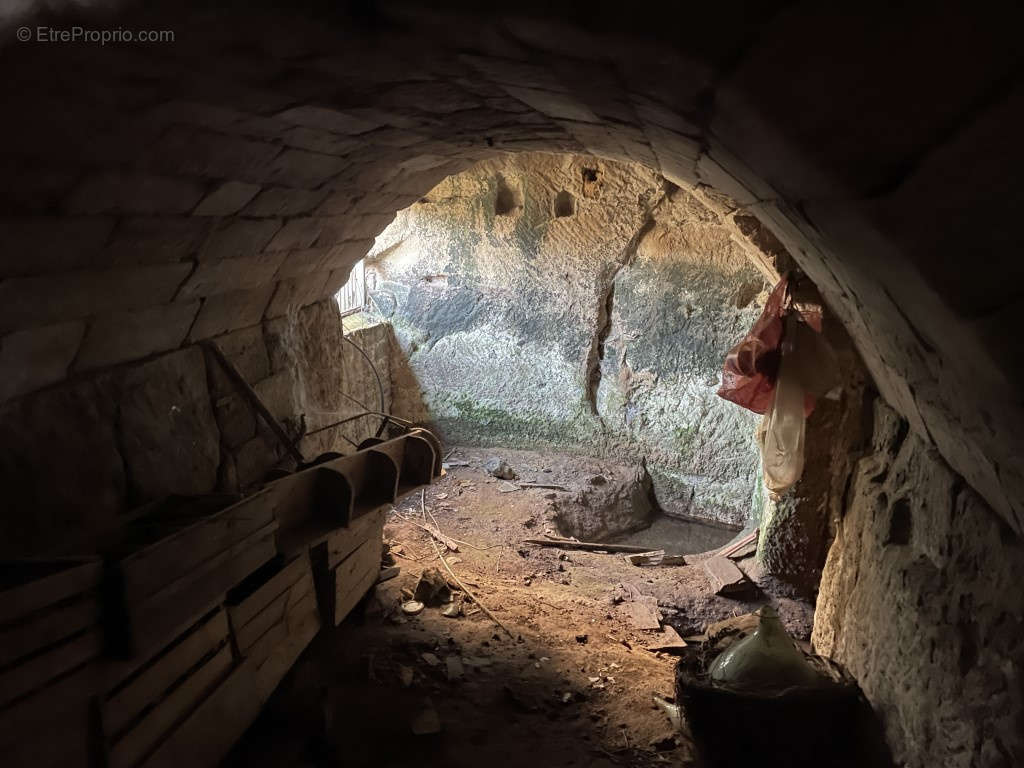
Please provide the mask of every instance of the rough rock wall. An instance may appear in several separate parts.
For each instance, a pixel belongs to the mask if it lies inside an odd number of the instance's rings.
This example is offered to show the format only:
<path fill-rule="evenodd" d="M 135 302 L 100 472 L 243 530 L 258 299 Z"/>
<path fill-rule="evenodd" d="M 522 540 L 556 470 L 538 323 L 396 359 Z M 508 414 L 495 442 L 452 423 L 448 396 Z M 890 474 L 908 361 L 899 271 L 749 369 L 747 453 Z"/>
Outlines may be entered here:
<path fill-rule="evenodd" d="M 876 400 L 872 450 L 857 465 L 822 579 L 812 640 L 816 650 L 842 662 L 854 674 L 875 708 L 881 713 L 898 763 L 914 767 L 1019 766 L 1024 760 L 1024 545 L 999 516 L 889 407 Z"/>
<path fill-rule="evenodd" d="M 368 261 L 376 311 L 391 319 L 408 367 L 399 378 L 397 399 L 406 416 L 435 421 L 449 440 L 472 444 L 531 448 L 542 445 L 635 461 L 646 455 L 660 504 L 669 512 L 742 522 L 749 513 L 757 469 L 752 416 L 715 396 L 723 355 L 756 317 L 763 279 L 718 216 L 690 194 L 641 167 L 578 156 L 522 155 L 486 163 L 446 180 L 402 214 L 378 239 Z"/>
<path fill-rule="evenodd" d="M 92 552 L 131 509 L 170 494 L 194 495 L 221 491 L 232 492 L 253 488 L 270 468 L 289 461 L 286 453 L 213 359 L 199 346 L 193 345 L 142 362 L 105 369 L 5 403 L 0 410 L 0 480 L 5 490 L 5 514 L 0 517 L 0 557 Z M 303 413 L 308 431 L 361 410 L 339 394 L 346 392 L 377 407 L 376 381 L 357 352 L 342 341 L 337 309 L 326 300 L 289 315 L 220 336 L 215 340 L 293 437 L 298 434 Z M 385 381 L 385 397 L 390 401 L 388 366 L 390 328 L 378 325 L 353 334 L 375 359 Z M 327 449 L 347 451 L 338 428 L 304 438 L 300 446 L 307 458 Z M 362 419 L 343 429 L 356 441 L 375 430 L 377 420 Z"/>
<path fill-rule="evenodd" d="M 416 13 L 408 3 L 374 2 L 377 24 L 367 35 L 365 4 L 332 4 L 337 15 L 314 13 L 309 3 L 215 7 L 207 2 L 125 4 L 113 17 L 87 11 L 42 22 L 175 30 L 174 45 L 61 45 L 4 38 L 3 101 L 19 108 L 1 127 L 4 226 L 0 230 L 0 401 L 76 376 L 99 348 L 126 362 L 177 348 L 187 334 L 196 340 L 251 325 L 265 313 L 307 305 L 332 294 L 393 214 L 450 174 L 501 151 L 579 152 L 645 164 L 679 185 L 705 184 L 731 197 L 731 222 L 765 224 L 816 283 L 852 335 L 881 393 L 1012 526 L 1024 536 L 1022 361 L 1015 325 L 1024 273 L 1015 226 L 1022 90 L 1014 87 L 1023 7 L 964 18 L 953 6 L 922 14 L 915 4 L 869 11 L 806 1 L 796 4 L 753 3 L 741 14 L 732 4 L 672 4 L 653 13 L 622 13 L 621 3 L 599 3 L 583 28 L 561 5 L 481 6 L 472 15 L 448 1 Z M 986 268 L 964 270 L 965 251 Z M 972 56 L 950 57 L 950 40 Z"/>

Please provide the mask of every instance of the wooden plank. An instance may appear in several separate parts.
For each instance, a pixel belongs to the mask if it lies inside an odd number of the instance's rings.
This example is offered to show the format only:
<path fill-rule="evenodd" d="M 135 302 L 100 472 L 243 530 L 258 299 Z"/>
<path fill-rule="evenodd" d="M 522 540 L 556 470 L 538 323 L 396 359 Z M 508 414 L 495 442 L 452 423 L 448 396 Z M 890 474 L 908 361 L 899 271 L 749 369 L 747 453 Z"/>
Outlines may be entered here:
<path fill-rule="evenodd" d="M 524 539 L 521 543 L 547 547 L 552 547 L 570 550 L 588 551 L 610 553 L 646 553 L 651 551 L 649 547 L 595 542 L 580 542 L 574 540 L 552 538 L 548 539 Z"/>
<path fill-rule="evenodd" d="M 23 657 L 31 654 L 98 623 L 99 619 L 99 604 L 94 594 L 90 593 L 36 613 L 9 627 L 0 631 L 0 667 L 4 667 Z"/>
<path fill-rule="evenodd" d="M 246 660 L 240 665 L 202 701 L 192 714 L 164 740 L 143 763 L 144 768 L 212 768 L 218 764 L 257 716 L 265 700 L 257 684 L 256 665 Z"/>
<path fill-rule="evenodd" d="M 0 563 L 0 624 L 7 624 L 34 611 L 39 610 L 69 597 L 98 587 L 102 574 L 102 562 L 97 558 L 69 558 L 53 560 L 23 560 Z"/>
<path fill-rule="evenodd" d="M 756 554 L 757 548 L 757 541 L 752 541 L 734 550 L 727 555 L 731 560 L 736 561 L 743 560 Z"/>
<path fill-rule="evenodd" d="M 287 622 L 281 621 L 273 626 L 250 647 L 245 655 L 245 659 L 254 661 L 257 665 L 263 663 L 274 651 L 276 647 L 287 640 L 289 632 Z"/>
<path fill-rule="evenodd" d="M 288 610 L 291 610 L 292 606 L 312 592 L 314 584 L 313 580 L 312 573 L 307 573 L 297 582 L 293 585 L 289 591 Z"/>
<path fill-rule="evenodd" d="M 336 587 L 342 585 L 346 577 L 350 577 L 357 572 L 361 574 L 370 562 L 376 563 L 376 570 L 379 571 L 380 559 L 383 546 L 382 540 L 375 537 L 366 538 L 343 560 L 333 569 L 336 575 Z"/>
<path fill-rule="evenodd" d="M 111 768 L 133 768 L 150 752 L 160 739 L 170 731 L 174 725 L 188 715 L 213 687 L 222 679 L 232 666 L 231 648 L 226 644 L 217 653 L 174 689 L 113 745 L 110 755 Z"/>
<path fill-rule="evenodd" d="M 661 564 L 665 556 L 665 551 L 662 549 L 640 553 L 624 554 L 624 559 L 628 564 L 636 566 L 655 566 Z"/>
<path fill-rule="evenodd" d="M 285 622 L 290 632 L 297 623 L 302 621 L 305 616 L 311 612 L 316 613 L 316 599 L 314 594 L 310 591 L 290 608 L 285 618 Z"/>
<path fill-rule="evenodd" d="M 103 727 L 106 734 L 112 738 L 149 704 L 158 700 L 171 685 L 226 639 L 229 633 L 227 617 L 225 611 L 218 611 L 212 617 L 191 631 L 177 643 L 157 657 L 145 669 L 114 693 L 102 706 Z"/>
<path fill-rule="evenodd" d="M 298 581 L 290 586 L 242 628 L 233 626 L 239 651 L 248 656 L 249 649 L 274 625 L 285 622 L 289 614 L 293 613 L 299 603 L 309 603 L 315 607 L 315 596 L 313 590 L 313 580 L 311 571 L 307 570 Z"/>
<path fill-rule="evenodd" d="M 674 628 L 666 624 L 659 635 L 655 635 L 651 642 L 646 646 L 647 650 L 654 651 L 671 651 L 681 649 L 687 647 L 687 643 L 682 639 Z"/>
<path fill-rule="evenodd" d="M 164 597 L 186 591 L 205 578 L 219 566 L 236 558 L 248 549 L 257 546 L 271 536 L 276 528 L 276 523 L 272 522 L 239 541 L 234 543 L 188 572 L 164 583 L 157 592 L 136 603 L 129 600 L 129 604 L 141 604 L 154 597 Z"/>
<path fill-rule="evenodd" d="M 221 350 L 216 341 L 208 340 L 201 342 L 203 346 L 210 351 L 229 377 L 241 391 L 252 406 L 286 449 L 297 464 L 302 465 L 305 460 L 302 454 L 291 440 L 273 414 L 262 401 L 257 393 L 230 359 Z"/>
<path fill-rule="evenodd" d="M 740 550 L 746 547 L 752 542 L 756 545 L 759 534 L 759 527 L 755 529 L 738 540 L 727 545 L 718 551 L 717 555 L 725 557 L 730 557 Z"/>
<path fill-rule="evenodd" d="M 247 659 L 233 671 L 155 751 L 143 764 L 144 768 L 212 768 L 217 765 L 254 720 L 281 680 L 321 627 L 314 601 L 310 599 L 308 612 L 297 616 L 295 625 L 284 642 L 276 646 L 265 660 Z"/>
<path fill-rule="evenodd" d="M 186 578 L 180 579 L 142 603 L 128 606 L 136 655 L 147 656 L 189 627 L 200 617 L 221 602 L 229 589 L 238 583 L 276 554 L 273 533 L 276 523 L 267 526 L 233 547 L 225 551 Z"/>
<path fill-rule="evenodd" d="M 0 675 L 0 706 L 43 686 L 48 682 L 98 656 L 102 649 L 102 636 L 98 630 L 89 630 L 48 651 L 10 668 Z"/>
<path fill-rule="evenodd" d="M 282 477 L 264 489 L 278 501 L 274 506 L 274 513 L 279 525 L 280 536 L 309 522 L 315 498 L 315 474 L 309 470 Z"/>
<path fill-rule="evenodd" d="M 376 577 L 379 572 L 382 545 L 380 538 L 374 537 L 366 541 L 335 569 L 335 584 L 336 596 L 333 620 L 337 626 L 376 582 Z"/>
<path fill-rule="evenodd" d="M 258 693 L 262 701 L 267 701 L 285 675 L 292 667 L 304 649 L 308 646 L 319 630 L 321 625 L 314 603 L 314 609 L 296 617 L 295 625 L 291 628 L 285 641 L 277 646 L 266 660 L 260 664 L 256 673 L 256 682 Z"/>
<path fill-rule="evenodd" d="M 279 570 L 268 578 L 259 586 L 253 587 L 249 593 L 235 598 L 229 593 L 228 600 L 228 610 L 233 627 L 243 627 L 274 599 L 291 588 L 294 584 L 310 572 L 309 555 L 304 553 L 281 565 Z M 238 586 L 244 590 L 249 586 L 244 583 Z M 263 575 L 258 571 L 254 576 Z"/>
<path fill-rule="evenodd" d="M 45 732 L 53 721 L 65 717 L 73 717 L 76 712 L 85 711 L 89 700 L 96 690 L 98 678 L 98 666 L 94 664 L 87 664 L 12 705 L 0 710 L 0 754 L 5 754 L 17 744 L 24 741 L 27 733 Z"/>
<path fill-rule="evenodd" d="M 87 664 L 11 706 L 0 710 L 0 753 L 3 765 L 13 768 L 86 768 L 90 759 L 89 698 L 93 692 L 97 677 L 95 664 Z"/>
<path fill-rule="evenodd" d="M 246 658 L 255 660 L 257 664 L 261 664 L 268 659 L 278 645 L 286 641 L 290 635 L 307 622 L 310 615 L 316 616 L 318 628 L 319 624 L 315 595 L 310 591 L 302 598 L 288 607 L 287 612 L 283 620 L 274 625 L 251 646 L 246 654 Z"/>
<path fill-rule="evenodd" d="M 714 592 L 719 595 L 726 596 L 749 593 L 753 585 L 734 563 L 726 557 L 720 556 L 715 556 L 704 561 L 703 565 L 711 580 Z"/>
<path fill-rule="evenodd" d="M 336 530 L 327 537 L 327 563 L 329 568 L 334 568 L 343 560 L 350 555 L 365 541 L 372 536 L 382 539 L 384 516 L 384 510 L 378 510 L 355 519 L 348 527 Z"/>
<path fill-rule="evenodd" d="M 357 577 L 353 581 L 345 592 L 339 591 L 335 609 L 335 621 L 337 626 L 343 620 L 376 583 L 377 569 L 369 568 Z"/>
<path fill-rule="evenodd" d="M 239 651 L 244 654 L 261 636 L 275 624 L 284 620 L 290 591 L 285 591 L 277 597 L 248 623 L 242 627 L 236 627 L 232 625 Z"/>
<path fill-rule="evenodd" d="M 168 584 L 202 566 L 204 562 L 244 540 L 273 521 L 273 509 L 263 502 L 260 492 L 206 518 L 198 520 L 120 559 L 120 564 L 127 602 L 136 602 L 162 589 Z M 151 522 L 159 527 L 160 519 Z M 150 522 L 144 519 L 139 524 Z"/>

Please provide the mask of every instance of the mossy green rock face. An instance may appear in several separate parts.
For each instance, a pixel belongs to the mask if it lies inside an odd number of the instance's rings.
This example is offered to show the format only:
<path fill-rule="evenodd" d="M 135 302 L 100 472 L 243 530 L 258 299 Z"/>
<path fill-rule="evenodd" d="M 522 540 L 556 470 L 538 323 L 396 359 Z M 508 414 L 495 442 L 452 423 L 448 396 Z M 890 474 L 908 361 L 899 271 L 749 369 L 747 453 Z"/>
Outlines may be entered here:
<path fill-rule="evenodd" d="M 448 441 L 475 445 L 554 449 L 635 463 L 646 456 L 658 502 L 665 511 L 741 523 L 749 516 L 756 479 L 755 416 L 716 397 L 723 357 L 757 317 L 764 282 L 721 219 L 686 191 L 670 187 L 648 170 L 590 158 L 524 154 L 501 162 L 488 162 L 443 182 L 422 200 L 402 213 L 379 238 L 367 261 L 373 312 L 392 321 L 401 354 L 393 366 L 396 408 L 402 416 L 434 422 Z"/>

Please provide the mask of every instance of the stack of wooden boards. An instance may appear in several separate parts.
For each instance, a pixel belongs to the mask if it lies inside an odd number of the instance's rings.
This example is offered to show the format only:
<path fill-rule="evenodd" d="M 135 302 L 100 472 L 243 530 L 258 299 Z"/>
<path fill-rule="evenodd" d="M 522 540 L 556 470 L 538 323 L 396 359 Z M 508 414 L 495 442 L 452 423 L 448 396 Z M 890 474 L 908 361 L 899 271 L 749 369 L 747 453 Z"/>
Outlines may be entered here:
<path fill-rule="evenodd" d="M 5 765 L 42 767 L 88 765 L 91 746 L 89 703 L 97 684 L 97 661 L 104 641 L 99 627 L 102 562 L 98 559 L 69 559 L 56 561 L 29 561 L 0 565 L 0 669 L 0 751 Z"/>
<path fill-rule="evenodd" d="M 311 550 L 312 558 L 321 566 L 316 568 L 318 579 L 317 588 L 323 610 L 324 621 L 332 625 L 338 625 L 376 581 L 379 574 L 382 552 L 384 511 L 378 510 L 356 520 L 349 527 L 333 532 L 324 544 Z"/>
<path fill-rule="evenodd" d="M 286 476 L 245 499 L 218 497 L 166 500 L 126 525 L 104 558 L 0 564 L 0 752 L 8 766 L 110 766 L 114 768 L 174 768 L 216 765 L 248 726 L 322 625 L 338 625 L 375 583 L 380 569 L 384 514 L 381 506 L 439 474 L 438 452 L 424 440 L 408 446 L 389 442 Z"/>

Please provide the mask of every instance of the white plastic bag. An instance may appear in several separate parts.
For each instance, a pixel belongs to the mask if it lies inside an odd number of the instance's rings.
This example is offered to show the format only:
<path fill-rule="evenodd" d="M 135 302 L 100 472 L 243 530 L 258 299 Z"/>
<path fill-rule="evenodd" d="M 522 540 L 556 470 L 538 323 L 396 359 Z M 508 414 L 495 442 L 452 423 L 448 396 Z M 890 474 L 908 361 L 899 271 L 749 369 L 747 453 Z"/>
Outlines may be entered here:
<path fill-rule="evenodd" d="M 782 494 L 800 479 L 804 466 L 805 416 L 805 395 L 797 366 L 793 365 L 793 347 L 784 342 L 781 361 L 772 405 L 764 417 L 761 437 L 764 483 L 768 491 L 777 496 Z M 789 339 L 795 338 L 791 332 Z"/>

